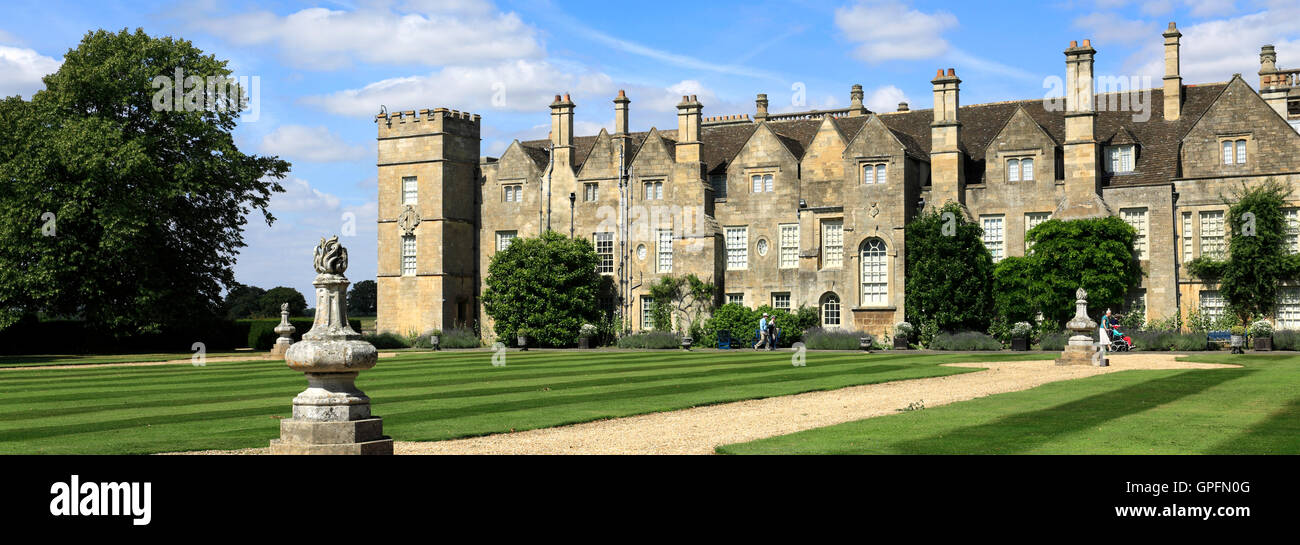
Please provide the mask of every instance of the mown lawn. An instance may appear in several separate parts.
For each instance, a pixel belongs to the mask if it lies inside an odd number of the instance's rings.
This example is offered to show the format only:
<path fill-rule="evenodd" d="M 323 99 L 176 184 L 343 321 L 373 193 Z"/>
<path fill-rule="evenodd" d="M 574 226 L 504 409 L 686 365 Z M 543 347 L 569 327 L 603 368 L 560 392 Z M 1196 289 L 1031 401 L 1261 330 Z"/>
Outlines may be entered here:
<path fill-rule="evenodd" d="M 708 404 L 889 381 L 970 372 L 968 368 L 939 367 L 942 362 L 1043 359 L 1040 354 L 872 355 L 844 352 L 808 353 L 805 367 L 792 367 L 790 352 L 551 352 L 547 351 L 509 352 L 504 367 L 494 367 L 488 351 L 408 354 L 380 360 L 376 368 L 362 373 L 357 385 L 373 398 L 373 413 L 384 418 L 386 433 L 398 440 L 434 440 L 552 426 Z M 139 453 L 266 446 L 278 433 L 278 420 L 290 416 L 292 397 L 306 387 L 305 378 L 277 361 L 189 365 L 5 371 L 0 374 L 0 453 Z"/>
<path fill-rule="evenodd" d="M 1300 355 L 1207 355 L 1187 357 L 1192 361 L 1239 364 L 1243 368 L 1194 370 L 1135 370 L 1049 384 L 1029 390 L 996 395 L 934 408 L 928 408 L 718 448 L 719 453 L 742 454 L 1298 454 L 1300 449 Z"/>

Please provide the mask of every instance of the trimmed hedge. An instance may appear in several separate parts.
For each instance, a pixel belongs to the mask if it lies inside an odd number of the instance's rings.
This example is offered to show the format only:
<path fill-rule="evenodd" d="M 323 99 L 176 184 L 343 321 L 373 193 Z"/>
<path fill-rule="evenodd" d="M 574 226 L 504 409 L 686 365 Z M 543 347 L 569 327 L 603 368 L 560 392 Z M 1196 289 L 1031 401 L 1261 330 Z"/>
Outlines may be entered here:
<path fill-rule="evenodd" d="M 248 347 L 258 350 L 270 350 L 279 336 L 273 330 L 281 323 L 278 318 L 268 319 L 242 319 L 236 321 L 236 327 L 246 331 L 244 347 Z M 301 341 L 302 335 L 310 330 L 315 318 L 289 318 L 290 324 L 296 328 L 292 336 L 294 342 Z M 348 321 L 353 330 L 361 333 L 361 323 L 359 319 L 349 319 Z"/>
<path fill-rule="evenodd" d="M 1047 333 L 1042 335 L 1039 342 L 1039 349 L 1046 351 L 1062 351 L 1067 345 L 1069 334 L 1061 332 L 1059 333 Z"/>
<path fill-rule="evenodd" d="M 1300 350 L 1300 331 L 1290 330 L 1275 330 L 1273 334 L 1273 350 L 1284 350 L 1291 351 Z"/>
<path fill-rule="evenodd" d="M 28 354 L 57 353 L 62 354 L 179 352 L 192 351 L 194 342 L 203 342 L 206 351 L 225 350 L 248 347 L 258 350 L 270 350 L 278 336 L 273 330 L 279 323 L 279 319 L 210 320 L 175 326 L 166 327 L 159 331 L 141 333 L 125 337 L 115 337 L 95 331 L 84 322 L 77 320 L 53 320 L 41 321 L 28 317 L 0 331 L 0 354 Z M 297 328 L 293 336 L 296 343 L 311 327 L 313 318 L 291 318 L 289 322 Z M 360 331 L 360 320 L 354 319 L 348 321 L 354 330 Z"/>

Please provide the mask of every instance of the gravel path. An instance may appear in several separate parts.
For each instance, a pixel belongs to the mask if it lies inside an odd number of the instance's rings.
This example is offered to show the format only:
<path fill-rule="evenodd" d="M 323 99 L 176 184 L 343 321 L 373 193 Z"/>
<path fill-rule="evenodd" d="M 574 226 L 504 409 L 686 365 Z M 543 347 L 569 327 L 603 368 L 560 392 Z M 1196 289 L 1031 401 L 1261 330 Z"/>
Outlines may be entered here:
<path fill-rule="evenodd" d="M 1167 354 L 1111 355 L 1109 367 L 1057 366 L 1051 361 L 976 363 L 956 363 L 947 365 L 985 368 L 989 370 L 950 376 L 900 381 L 715 405 L 565 426 L 455 440 L 428 442 L 396 442 L 396 454 L 712 454 L 717 445 L 738 443 L 894 413 L 916 401 L 929 408 L 990 395 L 1032 388 L 1046 383 L 1134 369 L 1199 369 L 1233 367 L 1226 365 L 1175 361 L 1176 356 Z M 245 449 L 238 451 L 201 451 L 192 454 L 261 454 L 267 449 Z"/>

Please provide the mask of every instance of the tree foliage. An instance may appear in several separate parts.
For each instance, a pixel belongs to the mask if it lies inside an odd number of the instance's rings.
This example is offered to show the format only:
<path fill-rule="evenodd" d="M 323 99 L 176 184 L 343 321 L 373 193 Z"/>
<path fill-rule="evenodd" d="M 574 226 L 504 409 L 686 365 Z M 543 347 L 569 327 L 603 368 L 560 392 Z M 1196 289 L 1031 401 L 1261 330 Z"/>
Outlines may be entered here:
<path fill-rule="evenodd" d="M 711 310 L 718 291 L 714 284 L 701 280 L 694 274 L 688 274 L 680 277 L 668 276 L 661 277 L 659 281 L 652 283 L 649 290 L 654 304 L 652 311 L 652 319 L 655 330 L 674 330 L 680 333 L 686 333 L 692 324 L 697 323 L 701 314 Z M 671 322 L 675 314 L 676 326 Z"/>
<path fill-rule="evenodd" d="M 1000 262 L 994 273 L 997 317 L 1008 322 L 1029 321 L 1041 311 L 1046 322 L 1064 324 L 1075 313 L 1075 293 L 1080 286 L 1086 290 L 1089 309 L 1099 314 L 1109 307 L 1119 308 L 1124 305 L 1125 297 L 1141 280 L 1142 272 L 1133 250 L 1136 231 L 1121 219 L 1113 217 L 1073 220 L 1049 220 L 1030 230 L 1025 237 L 1033 246 L 1026 257 L 1009 257 Z"/>
<path fill-rule="evenodd" d="M 597 273 L 598 257 L 589 241 L 579 238 L 571 238 L 549 230 L 538 238 L 516 238 L 509 246 L 492 257 L 482 298 L 487 314 L 493 318 L 495 331 L 500 338 L 513 339 L 522 327 L 532 341 L 544 346 L 568 346 L 576 343 L 581 326 L 585 323 L 598 324 L 601 317 L 598 305 L 600 297 L 609 293 L 612 289 L 608 278 Z"/>
<path fill-rule="evenodd" d="M 956 203 L 948 203 L 942 208 L 920 216 L 906 227 L 906 313 L 908 321 L 923 330 L 927 328 L 950 331 L 961 330 L 984 330 L 989 324 L 992 306 L 993 261 L 982 240 L 982 230 L 979 225 L 967 220 L 965 211 Z"/>
<path fill-rule="evenodd" d="M 362 280 L 353 284 L 348 296 L 348 311 L 349 315 L 362 316 L 374 316 L 377 312 L 377 283 L 373 280 Z"/>
<path fill-rule="evenodd" d="M 279 286 L 266 291 L 260 299 L 259 312 L 260 317 L 279 317 L 281 312 L 281 305 L 288 303 L 290 316 L 303 316 L 308 305 L 303 294 L 295 288 Z"/>
<path fill-rule="evenodd" d="M 1272 312 L 1281 282 L 1300 278 L 1300 256 L 1289 254 L 1286 242 L 1287 223 L 1283 209 L 1292 189 L 1271 178 L 1260 184 L 1249 188 L 1245 183 L 1229 197 L 1223 196 L 1224 203 L 1230 206 L 1226 220 L 1231 228 L 1226 259 L 1215 256 L 1202 255 L 1188 263 L 1189 272 L 1204 280 L 1218 283 L 1219 291 L 1239 324 L 1248 324 L 1256 317 L 1265 316 Z"/>
<path fill-rule="evenodd" d="M 80 317 L 99 329 L 125 335 L 217 314 L 223 290 L 235 285 L 232 268 L 244 240 L 242 230 L 250 214 L 258 211 L 269 225 L 274 219 L 267 208 L 272 193 L 283 190 L 276 180 L 286 175 L 290 164 L 275 157 L 248 155 L 238 149 L 231 133 L 239 116 L 238 108 L 158 111 L 153 108 L 153 78 L 181 70 L 189 77 L 230 77 L 226 62 L 204 53 L 185 40 L 149 37 L 142 30 L 87 33 L 77 48 L 69 51 L 58 71 L 44 78 L 45 87 L 28 101 L 16 96 L 0 101 L 0 302 L 0 328 L 31 312 Z"/>

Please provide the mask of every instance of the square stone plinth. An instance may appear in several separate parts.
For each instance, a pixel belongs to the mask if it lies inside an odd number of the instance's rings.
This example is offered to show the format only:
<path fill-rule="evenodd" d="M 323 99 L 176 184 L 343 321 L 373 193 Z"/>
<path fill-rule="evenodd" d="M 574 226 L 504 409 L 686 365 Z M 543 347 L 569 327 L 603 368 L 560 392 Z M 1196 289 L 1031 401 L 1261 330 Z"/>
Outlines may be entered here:
<path fill-rule="evenodd" d="M 1089 345 L 1068 345 L 1065 349 L 1060 357 L 1055 360 L 1056 365 L 1095 365 L 1094 358 L 1099 349 L 1097 347 Z M 1101 361 L 1101 367 L 1106 365 L 1104 355 Z"/>
<path fill-rule="evenodd" d="M 281 421 L 281 438 L 271 442 L 270 448 L 271 454 L 340 454 L 344 455 L 365 454 L 393 454 L 393 440 L 382 435 L 382 419 L 377 416 L 365 419 L 339 422 L 326 422 L 289 419 Z"/>

